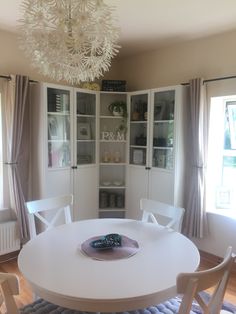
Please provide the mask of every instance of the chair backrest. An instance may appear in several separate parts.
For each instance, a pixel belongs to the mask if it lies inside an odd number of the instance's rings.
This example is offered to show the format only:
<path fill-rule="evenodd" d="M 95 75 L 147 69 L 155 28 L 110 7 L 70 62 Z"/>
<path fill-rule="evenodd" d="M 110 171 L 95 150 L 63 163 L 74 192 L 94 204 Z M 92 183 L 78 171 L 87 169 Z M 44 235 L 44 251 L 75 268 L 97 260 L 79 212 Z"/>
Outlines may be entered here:
<path fill-rule="evenodd" d="M 194 299 L 198 302 L 202 309 L 204 314 L 217 314 L 221 313 L 221 308 L 223 300 L 231 269 L 235 260 L 235 257 L 232 253 L 232 249 L 230 246 L 227 250 L 224 260 L 220 264 L 215 267 L 208 270 L 201 271 L 193 273 L 182 273 L 178 275 L 177 280 L 177 292 L 184 295 L 182 301 L 178 314 L 189 314 L 191 309 L 192 303 Z M 202 291 L 214 287 L 214 291 L 209 301 L 206 303 L 199 293 Z"/>
<path fill-rule="evenodd" d="M 35 220 L 35 215 L 45 226 L 45 230 L 49 229 L 55 226 L 60 216 L 64 215 L 65 223 L 71 223 L 72 219 L 71 218 L 71 207 L 73 204 L 73 195 L 69 194 L 70 195 L 64 195 L 56 197 L 38 200 L 26 202 L 26 206 L 28 213 L 29 224 L 30 232 L 30 238 L 34 238 L 37 234 Z M 48 218 L 45 214 L 46 211 L 50 211 L 53 212 L 53 216 Z"/>
<path fill-rule="evenodd" d="M 171 206 L 171 205 L 157 201 L 149 199 L 141 199 L 140 202 L 140 208 L 143 212 L 142 217 L 142 221 L 146 222 L 150 219 L 153 222 L 159 224 L 158 219 L 158 215 L 160 217 L 159 218 L 164 217 L 168 218 L 168 222 L 165 226 L 168 228 L 172 228 L 174 230 L 178 232 L 181 232 L 182 224 L 184 213 L 185 212 L 184 208 Z"/>
<path fill-rule="evenodd" d="M 19 293 L 19 284 L 17 276 L 14 274 L 4 273 L 0 272 L 0 285 L 1 289 L 0 294 L 0 304 L 1 306 L 1 301 L 6 303 L 5 304 L 5 305 L 7 312 L 5 313 L 10 314 L 18 314 L 19 312 L 17 308 L 16 303 L 14 299 L 14 295 L 18 295 Z"/>

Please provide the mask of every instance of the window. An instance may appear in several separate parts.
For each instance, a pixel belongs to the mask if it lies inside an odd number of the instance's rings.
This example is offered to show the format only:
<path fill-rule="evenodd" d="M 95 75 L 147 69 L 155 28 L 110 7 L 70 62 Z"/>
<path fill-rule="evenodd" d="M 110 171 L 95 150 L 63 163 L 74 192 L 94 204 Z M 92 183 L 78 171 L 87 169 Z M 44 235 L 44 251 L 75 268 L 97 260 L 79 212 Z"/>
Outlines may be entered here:
<path fill-rule="evenodd" d="M 219 97 L 211 97 L 211 103 L 209 133 L 208 154 L 206 190 L 206 207 L 207 211 L 213 211 L 236 218 L 236 200 L 235 196 L 236 188 L 236 94 L 235 96 Z"/>

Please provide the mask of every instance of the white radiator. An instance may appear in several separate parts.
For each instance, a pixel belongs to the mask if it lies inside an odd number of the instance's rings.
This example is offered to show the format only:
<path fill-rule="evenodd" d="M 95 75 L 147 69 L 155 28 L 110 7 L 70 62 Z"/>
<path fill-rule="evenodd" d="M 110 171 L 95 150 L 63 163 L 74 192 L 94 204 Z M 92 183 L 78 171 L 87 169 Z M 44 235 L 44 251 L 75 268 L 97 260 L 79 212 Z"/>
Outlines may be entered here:
<path fill-rule="evenodd" d="M 20 250 L 20 242 L 18 226 L 16 221 L 9 221 L 5 222 L 1 222 L 0 225 L 0 255 L 8 254 L 8 253 Z"/>

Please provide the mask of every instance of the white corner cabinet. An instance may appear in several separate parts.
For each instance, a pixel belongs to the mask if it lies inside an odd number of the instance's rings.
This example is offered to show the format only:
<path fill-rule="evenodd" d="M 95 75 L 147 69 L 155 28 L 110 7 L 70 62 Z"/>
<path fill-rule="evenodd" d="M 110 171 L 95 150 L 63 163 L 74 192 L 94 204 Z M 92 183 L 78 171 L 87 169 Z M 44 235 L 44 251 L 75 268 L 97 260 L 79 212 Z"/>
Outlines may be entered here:
<path fill-rule="evenodd" d="M 98 93 L 91 91 L 44 83 L 34 85 L 31 92 L 32 116 L 31 122 L 32 128 L 32 199 L 36 199 L 50 197 L 62 194 L 73 193 L 74 197 L 73 220 L 77 219 L 97 218 L 97 205 L 98 201 L 97 190 L 97 179 L 98 175 L 97 160 L 98 143 L 97 139 L 98 129 L 97 119 L 98 109 Z"/>
<path fill-rule="evenodd" d="M 128 213 L 127 217 L 137 219 L 141 217 L 139 202 L 141 198 L 149 198 L 174 205 L 179 206 L 183 206 L 184 179 L 185 148 L 185 108 L 187 101 L 187 88 L 183 86 L 168 87 L 129 93 L 129 105 L 130 109 L 129 120 L 129 164 L 127 172 L 127 201 Z"/>
<path fill-rule="evenodd" d="M 31 117 L 32 135 L 32 184 L 31 189 L 32 199 L 55 196 L 60 194 L 73 193 L 74 197 L 73 219 L 106 218 L 140 218 L 139 201 L 141 197 L 148 197 L 176 205 L 182 205 L 183 185 L 184 181 L 185 131 L 184 107 L 186 103 L 186 87 L 176 86 L 128 93 L 122 92 L 99 92 L 46 83 L 39 83 L 32 87 L 31 94 L 32 113 Z M 127 115 L 123 115 L 111 110 L 111 104 L 118 103 L 126 103 Z"/>

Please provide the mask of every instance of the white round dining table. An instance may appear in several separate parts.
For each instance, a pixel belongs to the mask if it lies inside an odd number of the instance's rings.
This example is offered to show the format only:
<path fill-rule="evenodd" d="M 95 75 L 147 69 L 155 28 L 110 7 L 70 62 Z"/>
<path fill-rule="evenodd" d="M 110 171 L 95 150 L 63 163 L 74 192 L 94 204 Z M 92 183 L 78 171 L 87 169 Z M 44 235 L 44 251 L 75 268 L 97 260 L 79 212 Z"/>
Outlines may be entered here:
<path fill-rule="evenodd" d="M 18 265 L 21 272 L 30 284 L 36 295 L 48 301 L 67 308 L 84 311 L 99 312 L 116 312 L 140 309 L 162 302 L 176 295 L 176 276 L 182 272 L 192 272 L 196 270 L 199 264 L 200 258 L 198 250 L 190 240 L 181 234 L 152 223 L 145 223 L 140 221 L 125 219 L 91 219 L 65 224 L 40 234 L 23 246 L 18 257 Z M 92 237 L 104 235 L 116 232 L 137 241 L 139 248 L 137 253 L 127 258 L 112 260 L 96 260 L 83 253 L 81 249 L 81 244 Z"/>

